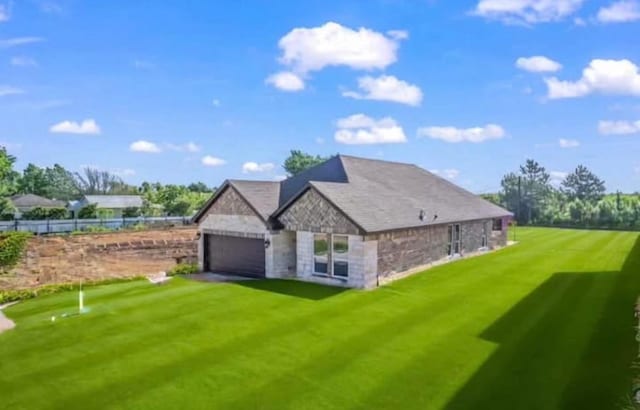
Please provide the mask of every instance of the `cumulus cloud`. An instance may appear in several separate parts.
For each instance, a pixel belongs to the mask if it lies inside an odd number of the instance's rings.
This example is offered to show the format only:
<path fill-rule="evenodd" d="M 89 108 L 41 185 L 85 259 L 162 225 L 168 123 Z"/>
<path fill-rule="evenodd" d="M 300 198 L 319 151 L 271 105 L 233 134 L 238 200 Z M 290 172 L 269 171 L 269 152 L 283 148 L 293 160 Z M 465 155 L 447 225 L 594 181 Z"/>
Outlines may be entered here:
<path fill-rule="evenodd" d="M 408 141 L 402 127 L 398 125 L 394 119 L 387 117 L 377 120 L 362 114 L 355 114 L 348 117 L 337 120 L 337 130 L 334 135 L 334 140 L 340 143 L 352 145 L 371 144 L 402 143 Z"/>
<path fill-rule="evenodd" d="M 548 89 L 548 97 L 551 99 L 574 98 L 581 97 L 594 93 L 598 93 L 614 95 L 629 95 L 640 96 L 640 70 L 635 64 L 628 60 L 611 60 L 595 59 L 590 62 L 589 66 L 583 70 L 582 77 L 578 80 L 573 82 L 569 81 L 562 81 L 554 77 L 545 79 Z"/>
<path fill-rule="evenodd" d="M 640 20 L 640 3 L 636 0 L 621 0 L 613 3 L 607 7 L 600 8 L 597 14 L 597 20 L 603 23 L 622 23 Z"/>
<path fill-rule="evenodd" d="M 558 141 L 559 146 L 562 148 L 575 148 L 579 146 L 580 144 L 578 140 L 572 139 L 568 139 L 560 138 Z"/>
<path fill-rule="evenodd" d="M 40 37 L 15 37 L 17 38 L 0 39 L 0 48 L 8 48 L 34 43 L 41 42 L 45 40 Z"/>
<path fill-rule="evenodd" d="M 417 86 L 398 79 L 390 75 L 382 75 L 378 77 L 365 76 L 358 79 L 358 83 L 359 89 L 363 92 L 347 91 L 343 92 L 343 96 L 357 99 L 361 99 L 396 102 L 413 106 L 417 106 L 421 103 L 423 96 L 421 89 Z"/>
<path fill-rule="evenodd" d="M 220 158 L 215 157 L 210 155 L 206 155 L 201 159 L 201 163 L 205 166 L 210 167 L 222 166 L 222 165 L 226 164 L 226 161 Z"/>
<path fill-rule="evenodd" d="M 393 37 L 362 27 L 357 30 L 352 29 L 333 22 L 329 22 L 321 26 L 312 28 L 295 28 L 279 40 L 279 45 L 283 53 L 279 62 L 291 67 L 297 72 L 303 73 L 320 70 L 328 66 L 347 66 L 354 69 L 383 69 L 397 60 L 398 38 L 398 30 Z"/>
<path fill-rule="evenodd" d="M 49 130 L 52 133 L 84 134 L 87 135 L 96 135 L 102 133 L 100 128 L 94 119 L 86 119 L 81 122 L 70 121 L 68 120 L 52 125 Z"/>
<path fill-rule="evenodd" d="M 25 92 L 21 89 L 16 87 L 4 85 L 0 85 L 0 97 L 11 95 L 22 94 Z"/>
<path fill-rule="evenodd" d="M 303 90 L 305 87 L 304 80 L 298 75 L 292 72 L 287 71 L 283 71 L 274 74 L 268 77 L 265 82 L 283 91 L 294 92 Z"/>
<path fill-rule="evenodd" d="M 192 142 L 189 142 L 185 144 L 175 144 L 169 143 L 165 144 L 166 148 L 169 150 L 181 152 L 188 152 L 192 153 L 199 152 L 201 148 L 196 144 Z"/>
<path fill-rule="evenodd" d="M 443 177 L 449 179 L 453 180 L 454 179 L 460 174 L 460 171 L 456 169 L 451 168 L 449 169 L 441 169 L 443 170 L 433 169 L 429 171 L 432 172 L 432 173 Z"/>
<path fill-rule="evenodd" d="M 441 126 L 423 127 L 418 129 L 418 136 L 442 140 L 449 143 L 455 143 L 466 142 L 479 143 L 490 140 L 502 139 L 506 134 L 505 130 L 500 125 L 492 124 L 488 124 L 482 127 L 464 128 L 459 128 L 451 126 Z"/>
<path fill-rule="evenodd" d="M 37 63 L 34 59 L 27 57 L 15 56 L 17 57 L 13 57 L 10 59 L 10 63 L 12 66 L 21 67 L 36 67 Z"/>
<path fill-rule="evenodd" d="M 562 68 L 561 64 L 544 56 L 534 56 L 530 57 L 522 57 L 517 59 L 516 63 L 516 67 L 526 71 L 533 72 L 554 72 L 558 71 Z"/>
<path fill-rule="evenodd" d="M 640 133 L 640 120 L 636 121 L 608 121 L 604 120 L 598 122 L 598 132 L 602 135 L 627 135 L 636 134 Z"/>
<path fill-rule="evenodd" d="M 474 9 L 473 14 L 494 20 L 498 20 L 508 24 L 532 24 L 556 21 L 561 20 L 571 15 L 581 7 L 584 0 L 480 0 Z"/>
<path fill-rule="evenodd" d="M 129 148 L 131 152 L 152 153 L 159 153 L 163 150 L 155 143 L 150 141 L 144 140 L 139 140 L 130 144 Z"/>
<path fill-rule="evenodd" d="M 276 166 L 272 163 L 263 163 L 249 162 L 245 162 L 242 166 L 242 172 L 246 174 L 249 173 L 256 173 L 267 172 L 272 171 Z"/>

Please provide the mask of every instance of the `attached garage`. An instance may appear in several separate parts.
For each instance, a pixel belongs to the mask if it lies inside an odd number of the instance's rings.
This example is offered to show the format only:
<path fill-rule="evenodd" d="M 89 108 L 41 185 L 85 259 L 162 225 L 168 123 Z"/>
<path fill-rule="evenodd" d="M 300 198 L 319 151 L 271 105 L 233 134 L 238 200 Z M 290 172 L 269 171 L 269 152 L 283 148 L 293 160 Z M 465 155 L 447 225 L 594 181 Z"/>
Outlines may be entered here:
<path fill-rule="evenodd" d="M 205 234 L 205 258 L 204 262 L 205 270 L 213 272 L 221 272 L 241 275 L 265 277 L 265 246 L 263 238 L 245 237 L 233 236 L 214 234 Z"/>

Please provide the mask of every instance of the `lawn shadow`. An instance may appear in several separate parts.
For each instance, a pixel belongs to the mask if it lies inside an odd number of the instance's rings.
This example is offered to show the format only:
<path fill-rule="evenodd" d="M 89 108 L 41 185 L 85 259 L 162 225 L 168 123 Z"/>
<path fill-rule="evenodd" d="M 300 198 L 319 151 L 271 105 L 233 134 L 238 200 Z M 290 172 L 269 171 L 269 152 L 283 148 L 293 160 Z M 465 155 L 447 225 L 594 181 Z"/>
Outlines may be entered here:
<path fill-rule="evenodd" d="M 267 279 L 265 280 L 256 280 L 235 282 L 236 285 L 258 290 L 281 294 L 283 295 L 312 300 L 320 300 L 332 297 L 340 294 L 348 290 L 347 288 L 323 285 L 319 284 L 293 280 L 279 279 Z"/>
<path fill-rule="evenodd" d="M 640 238 L 638 238 L 620 271 L 598 272 L 561 272 L 553 275 L 478 336 L 498 345 L 491 357 L 479 368 L 449 402 L 445 408 L 449 410 L 477 408 L 498 409 L 605 409 L 618 408 L 630 391 L 633 374 L 631 365 L 638 352 L 635 331 L 634 307 L 636 299 L 640 294 Z"/>

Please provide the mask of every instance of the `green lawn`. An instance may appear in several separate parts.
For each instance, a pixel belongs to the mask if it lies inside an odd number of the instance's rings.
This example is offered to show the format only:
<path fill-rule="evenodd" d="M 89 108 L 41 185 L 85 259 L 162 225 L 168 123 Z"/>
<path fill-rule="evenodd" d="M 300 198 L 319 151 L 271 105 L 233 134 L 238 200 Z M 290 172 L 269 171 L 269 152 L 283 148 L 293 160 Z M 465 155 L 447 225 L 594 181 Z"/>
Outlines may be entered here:
<path fill-rule="evenodd" d="M 28 301 L 8 308 L 5 313 L 17 323 L 17 328 L 0 335 L 0 407 L 10 409 L 33 408 L 124 409 L 236 408 L 309 409 L 323 408 L 400 409 L 614 409 L 620 406 L 631 385 L 631 363 L 638 351 L 634 336 L 633 305 L 640 292 L 640 239 L 637 233 L 533 229 L 518 231 L 519 245 L 491 254 L 438 267 L 374 291 L 348 291 L 288 281 L 258 281 L 239 284 L 215 284 L 176 279 L 161 287 L 139 282 L 92 288 L 85 293 L 90 313 L 51 322 L 50 316 L 72 311 L 78 294 L 71 292 Z"/>

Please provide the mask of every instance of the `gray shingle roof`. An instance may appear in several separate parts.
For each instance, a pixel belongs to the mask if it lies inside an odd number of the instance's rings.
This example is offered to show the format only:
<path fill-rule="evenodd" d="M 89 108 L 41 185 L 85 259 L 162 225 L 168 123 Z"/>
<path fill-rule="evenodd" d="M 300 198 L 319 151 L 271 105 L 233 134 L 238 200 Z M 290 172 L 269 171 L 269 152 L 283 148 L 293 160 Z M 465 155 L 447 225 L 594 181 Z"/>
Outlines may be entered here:
<path fill-rule="evenodd" d="M 279 207 L 280 183 L 275 181 L 259 181 L 237 180 L 229 180 L 228 182 L 250 203 L 266 222 L 273 212 Z"/>
<path fill-rule="evenodd" d="M 338 155 L 319 165 L 281 182 L 233 180 L 227 181 L 255 208 L 265 221 L 278 216 L 298 196 L 311 186 L 316 189 L 366 232 L 376 232 L 422 226 L 427 224 L 456 222 L 510 216 L 511 213 L 446 180 L 412 164 L 401 163 Z M 214 200 L 215 195 L 194 218 L 196 222 Z M 421 211 L 425 211 L 423 221 L 419 218 Z"/>
<path fill-rule="evenodd" d="M 511 213 L 448 181 L 414 165 L 344 156 L 339 156 L 348 177 L 348 183 L 315 182 L 311 180 L 310 185 L 315 188 L 367 232 L 374 232 L 413 227 L 436 223 L 446 223 L 509 216 Z M 419 214 L 424 210 L 424 219 L 420 221 Z"/>
<path fill-rule="evenodd" d="M 141 196 L 137 195 L 85 195 L 84 198 L 89 204 L 97 204 L 98 208 L 116 209 L 133 208 L 139 208 L 143 206 L 143 201 Z"/>
<path fill-rule="evenodd" d="M 44 197 L 33 194 L 25 194 L 21 195 L 15 195 L 10 198 L 11 201 L 16 208 L 32 208 L 37 207 L 48 208 L 59 207 L 63 208 L 67 205 L 64 201 L 54 200 L 49 199 Z"/>

